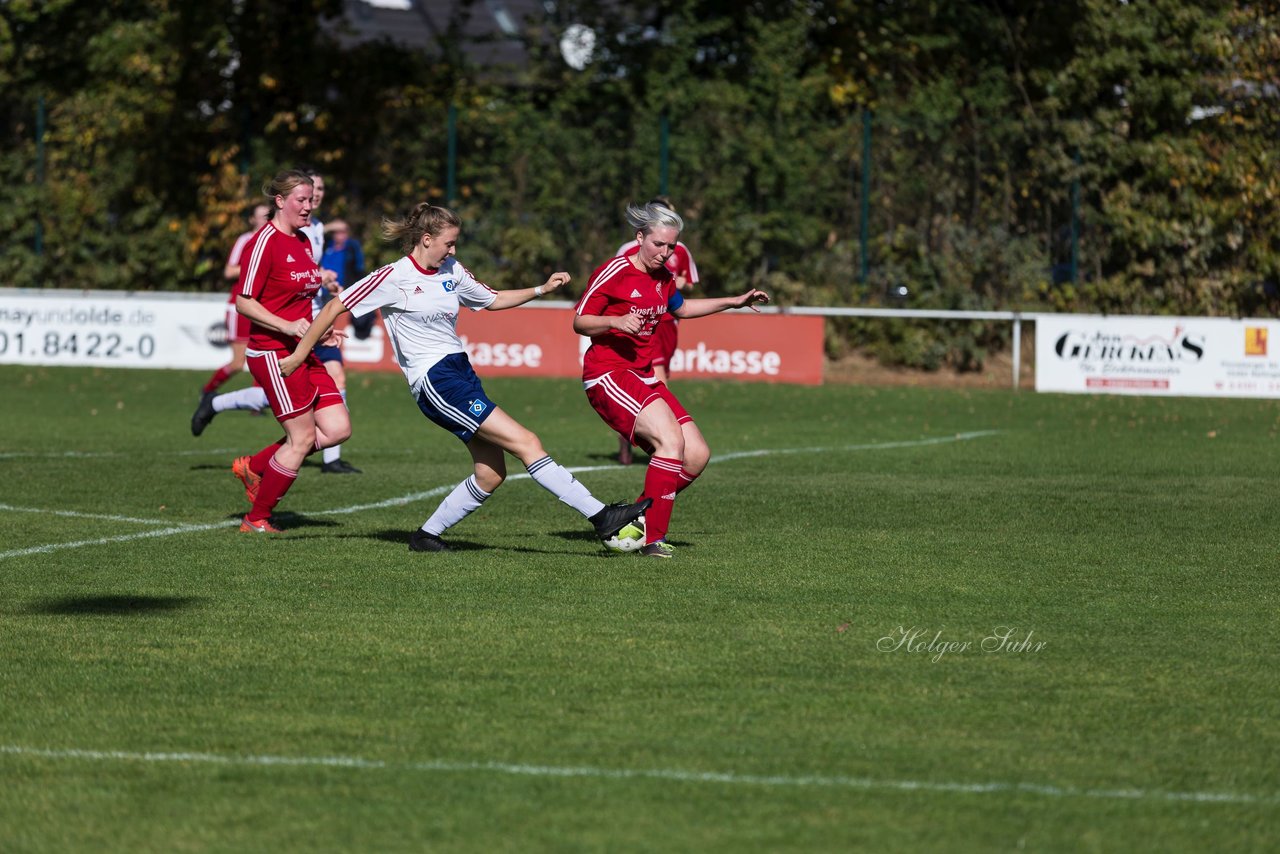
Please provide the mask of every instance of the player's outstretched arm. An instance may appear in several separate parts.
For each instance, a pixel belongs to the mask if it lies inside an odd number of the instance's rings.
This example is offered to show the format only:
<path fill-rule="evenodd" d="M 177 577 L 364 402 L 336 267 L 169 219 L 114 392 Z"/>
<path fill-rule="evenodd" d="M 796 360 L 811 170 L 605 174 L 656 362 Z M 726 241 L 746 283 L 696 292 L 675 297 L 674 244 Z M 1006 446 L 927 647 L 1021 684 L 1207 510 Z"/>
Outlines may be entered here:
<path fill-rule="evenodd" d="M 487 310 L 496 311 L 517 307 L 546 294 L 556 291 L 571 280 L 570 274 L 562 271 L 552 274 L 544 284 L 535 287 L 500 291 L 494 301 L 487 306 Z"/>
<path fill-rule="evenodd" d="M 752 289 L 734 297 L 690 299 L 684 301 L 680 308 L 672 313 L 677 317 L 683 319 L 695 318 L 721 312 L 729 309 L 750 308 L 754 311 L 756 303 L 768 303 L 770 298 L 768 294 L 757 289 Z"/>

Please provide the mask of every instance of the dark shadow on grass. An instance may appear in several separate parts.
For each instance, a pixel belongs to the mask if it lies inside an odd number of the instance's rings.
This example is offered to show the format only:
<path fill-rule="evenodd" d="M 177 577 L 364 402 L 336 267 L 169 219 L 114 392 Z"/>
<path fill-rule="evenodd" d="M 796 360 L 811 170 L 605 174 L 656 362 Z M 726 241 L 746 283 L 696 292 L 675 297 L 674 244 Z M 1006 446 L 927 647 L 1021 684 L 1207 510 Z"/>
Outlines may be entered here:
<path fill-rule="evenodd" d="M 295 530 L 300 530 L 310 528 L 328 528 L 339 527 L 341 523 L 333 520 L 313 518 L 285 511 L 271 514 L 271 522 L 279 527 L 286 533 Z M 231 520 L 239 520 L 244 518 L 248 511 L 247 509 L 243 512 L 227 514 L 224 518 Z"/>
<path fill-rule="evenodd" d="M 371 539 L 391 543 L 402 546 L 406 553 L 410 553 L 408 547 L 411 532 L 403 529 L 386 529 L 365 534 L 352 534 L 348 536 L 364 539 Z M 483 544 L 451 538 L 447 538 L 446 541 L 451 551 L 460 552 L 484 550 L 488 547 Z M 429 556 L 432 553 L 420 553 Z"/>
<path fill-rule="evenodd" d="M 105 615 L 138 616 L 182 610 L 198 606 L 206 600 L 200 597 L 173 597 L 123 594 L 121 595 L 79 596 L 65 597 L 34 604 L 28 609 L 30 613 L 50 615 L 84 616 Z"/>
<path fill-rule="evenodd" d="M 567 531 L 563 531 L 547 532 L 549 536 L 553 536 L 558 537 L 564 540 L 575 541 L 583 541 L 598 542 L 597 538 L 593 532 L 578 530 Z M 692 543 L 671 537 L 667 537 L 667 542 L 678 548 L 686 548 L 691 550 L 695 548 Z"/>
<path fill-rule="evenodd" d="M 481 542 L 476 542 L 445 537 L 445 541 L 449 547 L 451 553 L 465 552 L 497 551 L 536 554 L 558 554 L 570 557 L 581 555 L 570 551 L 502 546 Z M 427 553 L 409 552 L 408 545 L 410 532 L 398 529 L 389 529 L 367 533 L 338 534 L 334 538 L 375 540 L 394 544 L 403 547 L 407 553 L 417 559 L 430 560 L 434 554 L 446 559 L 449 553 Z M 592 535 L 587 534 L 585 539 L 593 539 Z"/>
<path fill-rule="evenodd" d="M 343 535 L 354 538 L 369 539 L 404 545 L 406 549 L 410 536 L 410 532 L 402 529 L 386 529 L 366 534 L 355 534 Z"/>
<path fill-rule="evenodd" d="M 597 538 L 593 531 L 577 529 L 579 530 L 565 531 L 547 532 L 548 535 L 558 537 L 564 540 L 575 541 L 597 541 Z"/>
<path fill-rule="evenodd" d="M 271 517 L 272 521 L 286 531 L 309 528 L 332 528 L 341 526 L 340 522 L 334 520 L 313 518 L 290 512 L 283 512 L 273 513 Z"/>
<path fill-rule="evenodd" d="M 571 558 L 588 558 L 592 559 L 599 558 L 611 559 L 615 557 L 627 557 L 625 553 L 607 550 L 601 547 L 595 552 L 586 553 L 579 551 L 572 551 L 553 549 L 541 549 L 525 547 L 504 548 L 508 552 L 547 555 L 561 555 Z"/>

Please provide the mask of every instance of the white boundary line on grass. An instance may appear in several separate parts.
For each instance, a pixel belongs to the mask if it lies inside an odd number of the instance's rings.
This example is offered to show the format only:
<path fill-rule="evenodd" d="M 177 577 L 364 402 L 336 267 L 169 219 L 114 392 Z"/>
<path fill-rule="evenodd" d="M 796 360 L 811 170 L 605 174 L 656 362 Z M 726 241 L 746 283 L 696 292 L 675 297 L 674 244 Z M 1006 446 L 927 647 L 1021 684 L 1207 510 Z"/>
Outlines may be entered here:
<path fill-rule="evenodd" d="M 861 777 L 810 775 L 797 776 L 742 774 L 727 772 L 700 772 L 675 769 L 637 769 L 436 760 L 400 763 L 346 756 L 298 757 L 267 755 L 229 755 L 189 752 L 143 752 L 37 748 L 18 745 L 0 745 L 0 754 L 57 760 L 115 761 L 157 763 L 197 763 L 236 766 L 352 768 L 357 769 L 426 772 L 474 772 L 548 778 L 587 778 L 617 780 L 650 779 L 674 782 L 775 787 L 807 787 L 883 791 L 976 794 L 1025 794 L 1043 797 L 1214 804 L 1238 804 L 1272 806 L 1280 804 L 1280 798 L 1229 792 L 1185 792 L 1144 789 L 1109 789 L 1006 782 L 976 783 L 880 779 Z"/>
<path fill-rule="evenodd" d="M 168 520 L 145 519 L 107 514 L 86 513 L 77 511 L 55 510 L 50 510 L 42 508 L 29 508 L 0 503 L 0 511 L 40 514 L 74 518 L 97 519 L 102 520 L 151 525 L 162 525 L 171 524 Z"/>
<path fill-rule="evenodd" d="M 928 439 L 821 447 L 767 449 L 726 453 L 712 458 L 711 463 L 774 455 L 849 452 L 923 447 L 967 441 L 999 434 L 996 430 L 968 432 Z M 0 560 L 81 547 L 209 530 L 238 525 L 239 519 L 207 524 L 179 525 L 157 530 L 65 543 L 50 544 L 0 552 Z M 297 514 L 309 516 L 344 515 L 368 510 L 408 504 L 445 494 L 455 488 L 456 484 L 444 486 L 376 502 L 326 510 L 298 510 Z M 44 513 L 145 524 L 168 524 L 167 522 L 79 513 L 72 511 L 53 511 L 0 504 L 0 511 Z M 615 465 L 574 467 L 567 470 L 576 473 L 621 470 Z M 510 475 L 507 480 L 531 479 L 527 472 Z"/>
<path fill-rule="evenodd" d="M 214 523 L 181 525 L 138 533 L 112 536 L 88 540 L 43 545 L 3 552 L 0 552 L 0 559 L 45 553 L 74 548 L 143 539 L 170 536 L 180 534 L 204 531 L 240 525 L 242 521 L 238 518 Z"/>

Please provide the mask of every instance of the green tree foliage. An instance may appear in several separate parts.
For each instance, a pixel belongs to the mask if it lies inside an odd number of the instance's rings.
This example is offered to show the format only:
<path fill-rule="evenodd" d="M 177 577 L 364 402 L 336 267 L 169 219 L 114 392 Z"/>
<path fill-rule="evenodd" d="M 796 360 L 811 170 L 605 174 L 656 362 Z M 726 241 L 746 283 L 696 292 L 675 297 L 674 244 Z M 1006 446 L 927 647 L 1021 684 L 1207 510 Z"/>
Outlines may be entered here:
<path fill-rule="evenodd" d="M 1058 162 L 1066 164 L 1068 147 L 1081 154 L 1081 180 L 1089 196 L 1088 282 L 1082 290 L 1061 295 L 1066 305 L 1080 301 L 1106 311 L 1233 312 L 1246 284 L 1224 250 L 1231 222 L 1214 212 L 1215 201 L 1203 195 L 1195 173 L 1218 171 L 1225 124 L 1196 118 L 1199 110 L 1223 106 L 1213 81 L 1224 74 L 1222 43 L 1233 41 L 1224 3 L 1186 4 L 1170 1 L 1137 4 L 1089 0 L 1072 36 L 1077 51 L 1056 78 L 1048 103 L 1059 116 L 1063 143 Z"/>
<path fill-rule="evenodd" d="M 52 285 L 115 288 L 222 287 L 219 276 L 226 248 L 244 225 L 239 211 L 274 170 L 306 162 L 340 171 L 345 160 L 370 145 L 378 126 L 352 118 L 395 97 L 413 97 L 395 90 L 423 61 L 394 51 L 386 62 L 373 62 L 370 48 L 344 51 L 323 23 L 341 13 L 341 0 L 311 0 L 281 4 L 220 0 L 198 3 L 115 0 L 97 3 L 15 1 L 0 5 L 0 54 L 3 70 L 5 148 L 0 164 L 6 184 L 24 188 L 0 213 L 20 238 L 3 251 L 1 268 L 13 279 Z M 47 115 L 43 182 L 38 182 L 34 120 L 41 98 Z M 35 222 L 43 228 L 43 255 L 33 253 Z"/>
<path fill-rule="evenodd" d="M 375 262 L 396 257 L 376 236 L 379 221 L 424 199 L 456 206 L 468 222 L 461 251 L 471 266 L 498 285 L 528 283 L 552 269 L 567 268 L 580 282 L 627 237 L 622 208 L 659 192 L 662 117 L 670 124 L 669 194 L 688 222 L 685 234 L 712 294 L 766 286 L 782 304 L 879 302 L 892 287 L 906 286 L 916 306 L 1238 314 L 1269 311 L 1280 283 L 1275 139 L 1280 128 L 1280 44 L 1271 3 L 1063 0 L 892 3 L 882 0 L 659 0 L 636 7 L 599 0 L 563 0 L 523 30 L 528 63 L 518 68 L 475 67 L 460 39 L 481 7 L 464 2 L 432 51 L 356 43 L 343 33 L 343 1 L 171 0 L 0 2 L 0 178 L 9 189 L 0 220 L 10 238 L 0 249 L 0 268 L 13 285 L 219 289 L 223 254 L 243 225 L 239 212 L 275 170 L 305 162 L 319 166 L 331 187 L 321 215 L 351 220 Z M 957 324 L 942 338 L 906 323 L 833 326 L 832 349 L 852 344 L 913 365 L 977 367 L 1004 333 L 980 324 Z M 575 71 L 561 57 L 557 40 L 570 23 L 589 25 L 597 36 L 591 62 Z M 446 199 L 447 114 L 457 109 L 459 198 Z M 1073 181 L 1080 187 L 1080 276 L 1067 283 Z M 867 283 L 860 282 L 859 205 L 863 178 L 871 181 Z M 35 120 L 42 99 L 47 118 L 42 177 L 38 173 Z M 871 172 L 863 175 L 863 120 L 872 120 Z M 34 252 L 38 222 L 44 251 Z"/>

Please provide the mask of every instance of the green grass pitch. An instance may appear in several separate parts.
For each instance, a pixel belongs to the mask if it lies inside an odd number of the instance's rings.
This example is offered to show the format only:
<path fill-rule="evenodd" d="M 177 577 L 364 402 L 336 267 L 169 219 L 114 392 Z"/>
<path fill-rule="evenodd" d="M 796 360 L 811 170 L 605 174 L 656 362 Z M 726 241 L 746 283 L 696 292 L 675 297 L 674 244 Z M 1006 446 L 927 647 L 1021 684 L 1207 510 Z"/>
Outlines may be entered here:
<path fill-rule="evenodd" d="M 234 525 L 247 506 L 228 463 L 280 434 L 271 418 L 223 413 L 198 440 L 187 429 L 202 373 L 111 371 L 0 366 L 0 851 L 711 851 L 1274 850 L 1280 843 L 1280 636 L 1276 466 L 1280 407 L 1268 401 L 1078 397 L 1017 392 L 677 383 L 717 457 L 676 506 L 671 562 L 604 553 L 581 518 L 526 478 L 514 478 L 447 537 L 459 548 L 450 555 L 410 554 L 406 537 L 470 469 L 464 448 L 420 415 L 399 376 L 352 376 L 353 435 L 343 454 L 365 474 L 329 477 L 310 463 L 280 507 L 285 536 L 239 535 Z M 487 390 L 604 501 L 635 498 L 644 470 L 611 463 L 616 444 L 572 380 L 488 380 Z"/>

